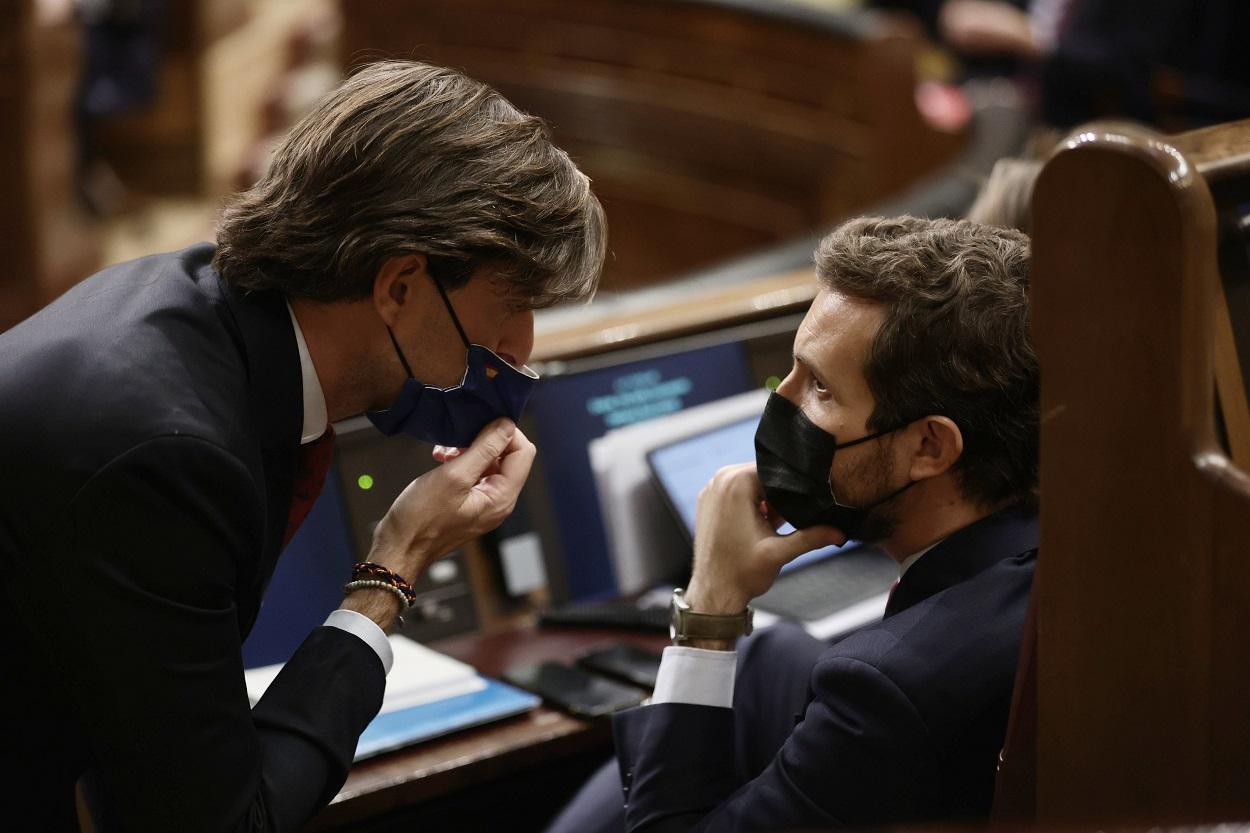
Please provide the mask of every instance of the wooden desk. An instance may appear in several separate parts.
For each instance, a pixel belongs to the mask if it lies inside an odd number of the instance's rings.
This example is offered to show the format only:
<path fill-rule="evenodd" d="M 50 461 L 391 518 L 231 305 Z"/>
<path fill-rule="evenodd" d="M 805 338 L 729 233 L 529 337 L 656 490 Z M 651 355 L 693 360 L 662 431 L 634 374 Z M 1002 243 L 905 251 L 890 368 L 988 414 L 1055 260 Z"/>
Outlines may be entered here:
<path fill-rule="evenodd" d="M 355 765 L 338 797 L 313 821 L 310 830 L 358 829 L 367 821 L 385 830 L 388 817 L 398 826 L 422 817 L 425 808 L 441 817 L 449 805 L 457 808 L 478 803 L 476 796 L 496 796 L 502 787 L 494 782 L 505 782 L 522 773 L 538 778 L 548 771 L 562 775 L 568 784 L 543 786 L 550 796 L 562 795 L 578 786 L 576 777 L 590 775 L 586 767 L 610 754 L 610 727 L 607 721 L 588 722 L 543 706 L 527 714 L 390 753 Z M 599 644 L 622 640 L 658 652 L 668 643 L 666 635 L 606 630 L 540 629 L 530 626 L 484 636 L 472 635 L 444 639 L 429 646 L 471 664 L 487 675 L 499 677 L 504 669 L 515 664 L 546 660 L 569 660 Z M 509 829 L 524 829 L 509 821 Z"/>

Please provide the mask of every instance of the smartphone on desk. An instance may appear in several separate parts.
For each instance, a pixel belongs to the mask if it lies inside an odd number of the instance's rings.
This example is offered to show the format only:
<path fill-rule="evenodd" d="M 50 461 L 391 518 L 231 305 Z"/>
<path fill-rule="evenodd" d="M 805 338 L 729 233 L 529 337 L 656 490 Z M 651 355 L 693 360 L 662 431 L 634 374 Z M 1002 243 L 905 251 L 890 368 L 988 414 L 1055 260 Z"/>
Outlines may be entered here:
<path fill-rule="evenodd" d="M 552 661 L 516 666 L 509 669 L 502 675 L 507 682 L 539 695 L 547 702 L 580 717 L 596 717 L 611 714 L 639 704 L 647 697 L 646 691 L 588 673 L 580 669 Z"/>
<path fill-rule="evenodd" d="M 621 642 L 597 648 L 579 657 L 576 661 L 578 665 L 594 673 L 613 678 L 632 685 L 648 689 L 654 689 L 656 682 L 661 658 L 660 654 L 640 648 L 632 644 Z"/>

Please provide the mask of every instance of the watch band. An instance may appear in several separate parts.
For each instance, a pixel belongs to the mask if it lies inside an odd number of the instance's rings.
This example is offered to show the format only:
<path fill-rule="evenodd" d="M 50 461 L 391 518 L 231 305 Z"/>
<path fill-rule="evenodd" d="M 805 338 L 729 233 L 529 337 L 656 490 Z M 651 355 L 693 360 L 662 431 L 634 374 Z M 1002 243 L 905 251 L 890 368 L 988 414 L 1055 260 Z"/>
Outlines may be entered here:
<path fill-rule="evenodd" d="M 741 636 L 749 635 L 753 629 L 753 610 L 749 605 L 742 613 L 732 614 L 708 614 L 692 611 L 684 596 L 684 588 L 676 588 L 673 593 L 672 602 L 672 615 L 670 625 L 670 635 L 675 645 L 686 645 L 692 640 L 731 640 Z"/>

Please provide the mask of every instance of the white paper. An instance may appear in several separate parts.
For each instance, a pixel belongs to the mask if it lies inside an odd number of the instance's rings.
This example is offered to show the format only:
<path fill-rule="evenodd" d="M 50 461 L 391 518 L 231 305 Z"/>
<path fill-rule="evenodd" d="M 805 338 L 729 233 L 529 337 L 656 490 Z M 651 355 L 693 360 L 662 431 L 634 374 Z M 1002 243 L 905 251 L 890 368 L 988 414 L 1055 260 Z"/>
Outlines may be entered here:
<path fill-rule="evenodd" d="M 400 635 L 391 635 L 389 639 L 394 653 L 394 663 L 386 681 L 386 688 L 380 713 L 390 712 L 474 692 L 485 688 L 486 684 L 472 666 L 428 648 Z M 244 674 L 249 698 L 253 707 L 281 670 L 282 663 L 245 670 Z"/>

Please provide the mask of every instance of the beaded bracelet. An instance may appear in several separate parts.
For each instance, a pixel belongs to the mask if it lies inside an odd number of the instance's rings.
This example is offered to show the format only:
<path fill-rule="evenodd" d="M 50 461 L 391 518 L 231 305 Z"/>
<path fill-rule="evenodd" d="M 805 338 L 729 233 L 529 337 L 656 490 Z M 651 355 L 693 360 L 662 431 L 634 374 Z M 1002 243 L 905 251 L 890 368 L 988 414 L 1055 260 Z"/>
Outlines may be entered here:
<path fill-rule="evenodd" d="M 352 581 L 369 580 L 375 580 L 383 582 L 396 589 L 403 594 L 409 607 L 416 601 L 416 594 L 412 586 L 398 574 L 381 565 L 367 561 L 358 563 L 353 566 Z"/>
<path fill-rule="evenodd" d="M 364 589 L 384 589 L 394 594 L 400 602 L 401 609 L 400 620 L 402 624 L 402 614 L 410 608 L 411 604 L 405 595 L 400 589 L 385 581 L 367 580 L 356 580 L 346 583 L 343 588 L 346 595 L 354 591 Z"/>

